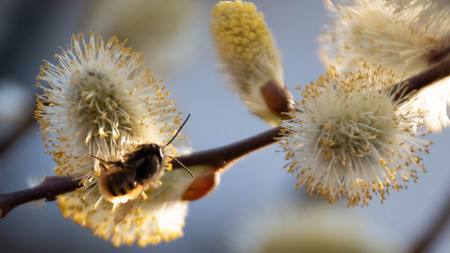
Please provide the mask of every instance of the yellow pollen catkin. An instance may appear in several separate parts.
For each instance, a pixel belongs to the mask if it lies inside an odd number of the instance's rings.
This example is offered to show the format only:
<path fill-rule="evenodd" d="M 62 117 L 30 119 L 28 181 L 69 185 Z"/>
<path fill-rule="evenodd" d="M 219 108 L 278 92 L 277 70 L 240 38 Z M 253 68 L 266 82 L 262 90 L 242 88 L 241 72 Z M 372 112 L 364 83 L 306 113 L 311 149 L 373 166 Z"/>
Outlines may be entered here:
<path fill-rule="evenodd" d="M 228 1 L 224 2 L 219 2 L 214 8 L 212 12 L 212 19 L 211 28 L 218 54 L 227 67 L 228 66 L 227 70 L 231 71 L 231 75 L 238 80 L 239 84 L 243 90 L 248 90 L 248 80 L 251 79 L 261 79 L 259 71 L 265 70 L 267 75 L 275 74 L 277 68 L 281 68 L 278 50 L 275 46 L 271 33 L 266 24 L 263 18 L 263 14 L 257 11 L 256 6 L 252 3 L 237 1 L 232 2 Z M 274 76 L 265 80 L 256 80 L 262 82 L 272 79 L 281 81 Z M 271 65 L 275 66 L 272 70 L 266 68 Z"/>
<path fill-rule="evenodd" d="M 281 117 L 279 113 L 288 111 L 284 106 L 289 106 L 291 94 L 285 88 L 283 77 L 283 71 L 280 56 L 274 41 L 261 12 L 259 12 L 254 4 L 237 0 L 235 1 L 225 1 L 217 3 L 212 11 L 211 31 L 215 48 L 223 70 L 228 77 L 230 88 L 239 95 L 242 101 L 249 107 L 249 111 L 272 125 L 278 125 Z"/>

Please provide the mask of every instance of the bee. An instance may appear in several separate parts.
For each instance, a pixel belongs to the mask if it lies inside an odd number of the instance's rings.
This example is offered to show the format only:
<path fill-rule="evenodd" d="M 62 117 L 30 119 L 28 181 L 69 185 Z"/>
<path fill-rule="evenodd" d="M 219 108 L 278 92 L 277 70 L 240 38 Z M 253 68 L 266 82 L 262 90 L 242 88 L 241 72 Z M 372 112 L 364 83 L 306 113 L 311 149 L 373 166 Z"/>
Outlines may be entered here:
<path fill-rule="evenodd" d="M 114 204 L 114 223 L 117 224 L 122 221 L 144 193 L 149 187 L 156 184 L 162 175 L 164 170 L 164 148 L 168 146 L 177 136 L 191 115 L 189 115 L 169 142 L 165 145 L 161 146 L 155 143 L 145 144 L 138 145 L 135 151 L 125 154 L 120 160 L 114 161 L 106 161 L 96 157 L 99 161 L 99 166 L 103 169 L 98 180 L 98 186 L 103 198 Z M 194 176 L 190 170 L 180 163 L 193 178 Z M 173 157 L 174 160 L 178 161 Z"/>

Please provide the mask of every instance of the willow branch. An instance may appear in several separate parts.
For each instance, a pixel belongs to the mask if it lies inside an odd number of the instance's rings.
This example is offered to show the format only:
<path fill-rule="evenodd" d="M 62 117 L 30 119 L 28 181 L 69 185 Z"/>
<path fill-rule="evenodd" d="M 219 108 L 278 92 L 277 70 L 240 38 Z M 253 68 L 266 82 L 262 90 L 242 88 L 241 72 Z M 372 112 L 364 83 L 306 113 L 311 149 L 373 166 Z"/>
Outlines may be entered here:
<path fill-rule="evenodd" d="M 395 94 L 395 100 L 401 99 L 415 91 L 417 91 L 437 81 L 450 75 L 450 57 L 447 57 L 446 59 L 435 65 L 427 70 L 400 82 L 394 86 L 392 93 Z"/>
<path fill-rule="evenodd" d="M 271 144 L 278 142 L 275 138 L 280 136 L 280 128 L 277 127 L 252 137 L 232 144 L 217 148 L 180 156 L 178 160 L 186 166 L 203 165 L 209 165 L 219 170 L 231 165 L 234 161 Z M 41 184 L 35 187 L 15 192 L 0 194 L 0 218 L 2 218 L 11 210 L 17 206 L 22 204 L 44 198 L 49 201 L 54 200 L 57 195 L 73 191 L 80 187 L 80 179 L 75 179 L 69 176 L 47 176 Z M 181 167 L 176 161 L 172 164 L 174 169 Z"/>
<path fill-rule="evenodd" d="M 280 127 L 277 127 L 252 137 L 232 144 L 217 148 L 180 156 L 178 160 L 182 162 L 185 166 L 206 165 L 210 166 L 219 171 L 231 165 L 234 161 L 262 148 L 277 142 L 277 137 L 281 136 Z M 74 190 L 79 187 L 80 180 L 75 180 L 71 177 L 65 177 L 51 176 L 45 178 L 44 182 L 37 186 L 26 190 L 0 194 L 0 218 L 4 217 L 10 210 L 19 205 L 32 201 L 44 198 L 48 200 L 52 200 L 59 194 L 66 193 Z M 409 94 L 415 90 L 419 90 L 442 78 L 450 75 L 450 56 L 447 59 L 418 75 L 414 76 L 395 85 L 393 91 L 396 95 L 395 99 L 401 99 L 407 94 Z M 173 163 L 173 168 L 182 168 L 178 163 Z"/>
<path fill-rule="evenodd" d="M 27 119 L 26 120 L 16 127 L 9 136 L 7 136 L 5 140 L 0 143 L 0 155 L 1 155 L 19 138 L 29 129 L 33 126 L 36 121 L 34 117 L 34 111 L 37 110 L 36 106 L 28 107 L 28 111 L 24 113 L 23 117 Z M 48 102 L 44 104 L 48 105 Z M 36 94 L 39 95 L 41 94 Z"/>
<path fill-rule="evenodd" d="M 213 149 L 197 152 L 190 154 L 181 156 L 177 159 L 186 166 L 207 165 L 220 170 L 230 166 L 233 162 L 254 152 L 278 141 L 276 138 L 281 136 L 281 127 L 277 127 L 257 135 L 235 143 L 221 147 Z M 174 163 L 173 168 L 180 168 L 180 164 Z"/>
<path fill-rule="evenodd" d="M 47 176 L 41 184 L 32 188 L 14 192 L 0 194 L 0 218 L 2 218 L 11 210 L 17 206 L 22 204 L 44 198 L 48 201 L 51 201 L 55 199 L 57 195 L 75 190 L 77 188 L 80 186 L 80 180 L 75 180 L 69 176 L 64 177 L 60 176 Z"/>
<path fill-rule="evenodd" d="M 448 221 L 450 214 L 450 194 L 447 199 L 443 205 L 442 209 L 433 221 L 429 228 L 425 230 L 422 237 L 416 243 L 412 249 L 410 253 L 417 253 L 428 252 L 430 245 L 432 245 L 438 234 L 445 228 L 448 223 Z"/>
<path fill-rule="evenodd" d="M 14 142 L 34 124 L 35 120 L 33 116 L 32 110 L 28 111 L 24 116 L 27 120 L 14 129 L 12 134 L 9 135 L 6 139 L 7 140 L 2 141 L 0 145 L 0 155 L 4 153 Z"/>

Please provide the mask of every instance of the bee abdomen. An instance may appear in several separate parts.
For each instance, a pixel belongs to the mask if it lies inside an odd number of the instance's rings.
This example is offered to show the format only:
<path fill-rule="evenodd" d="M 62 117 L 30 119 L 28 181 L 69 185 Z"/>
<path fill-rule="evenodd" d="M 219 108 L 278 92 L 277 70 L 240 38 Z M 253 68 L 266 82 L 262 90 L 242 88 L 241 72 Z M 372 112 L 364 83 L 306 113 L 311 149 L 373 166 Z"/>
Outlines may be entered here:
<path fill-rule="evenodd" d="M 140 192 L 139 188 L 140 184 L 132 177 L 130 177 L 128 173 L 116 171 L 113 173 L 108 173 L 104 175 L 99 182 L 99 188 L 104 197 L 108 199 L 118 198 L 125 197 L 128 199 L 134 198 L 135 192 Z"/>
<path fill-rule="evenodd" d="M 127 181 L 119 182 L 121 183 L 116 185 L 114 184 L 110 184 L 108 185 L 108 189 L 111 195 L 115 197 L 125 195 L 134 190 L 137 186 L 137 182 L 133 180 L 125 182 Z"/>

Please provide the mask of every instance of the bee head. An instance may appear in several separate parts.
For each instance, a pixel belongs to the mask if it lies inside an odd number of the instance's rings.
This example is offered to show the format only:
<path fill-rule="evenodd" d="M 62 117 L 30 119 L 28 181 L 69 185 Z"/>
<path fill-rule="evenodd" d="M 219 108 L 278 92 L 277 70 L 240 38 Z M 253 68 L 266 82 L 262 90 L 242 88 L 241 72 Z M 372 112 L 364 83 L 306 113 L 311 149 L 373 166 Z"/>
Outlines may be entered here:
<path fill-rule="evenodd" d="M 151 143 L 149 144 L 143 144 L 139 145 L 136 151 L 127 154 L 125 163 L 125 167 L 135 169 L 137 178 L 141 179 L 145 179 L 150 178 L 160 169 L 163 162 L 163 152 L 161 146 L 155 143 Z"/>
<path fill-rule="evenodd" d="M 158 144 L 154 143 L 149 143 L 151 144 L 142 144 L 140 147 L 140 152 L 149 156 L 154 157 L 156 156 L 161 162 L 164 156 L 163 151 L 163 149 Z"/>

